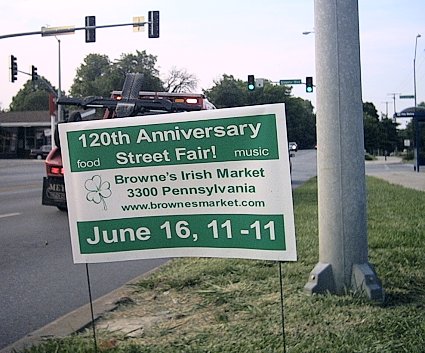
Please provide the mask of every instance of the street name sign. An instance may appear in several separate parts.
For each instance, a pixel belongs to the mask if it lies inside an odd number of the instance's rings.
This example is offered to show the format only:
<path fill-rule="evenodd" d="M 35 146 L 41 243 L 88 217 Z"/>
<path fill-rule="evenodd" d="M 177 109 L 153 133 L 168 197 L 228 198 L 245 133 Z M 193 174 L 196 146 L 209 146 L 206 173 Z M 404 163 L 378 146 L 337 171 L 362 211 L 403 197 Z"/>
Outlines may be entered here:
<path fill-rule="evenodd" d="M 413 95 L 400 95 L 399 98 L 402 99 L 414 99 L 415 96 Z"/>
<path fill-rule="evenodd" d="M 288 79 L 286 80 L 280 80 L 279 83 L 281 85 L 287 85 L 298 84 L 302 84 L 302 80 L 300 79 Z"/>
<path fill-rule="evenodd" d="M 259 106 L 146 116 L 68 123 L 59 125 L 65 176 L 70 232 L 74 263 L 89 263 L 151 258 L 180 257 L 216 257 L 292 261 L 296 261 L 296 247 L 288 148 L 284 104 L 273 104 Z"/>

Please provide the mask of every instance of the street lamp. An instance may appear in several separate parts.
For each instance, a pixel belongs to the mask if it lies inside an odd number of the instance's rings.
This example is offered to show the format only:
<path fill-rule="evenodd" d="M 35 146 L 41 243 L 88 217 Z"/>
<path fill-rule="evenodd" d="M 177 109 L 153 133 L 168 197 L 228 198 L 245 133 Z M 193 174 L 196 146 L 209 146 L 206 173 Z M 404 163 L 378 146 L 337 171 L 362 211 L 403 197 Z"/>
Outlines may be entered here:
<path fill-rule="evenodd" d="M 413 64 L 414 80 L 414 104 L 415 108 L 417 105 L 417 101 L 416 86 L 416 61 L 417 43 L 419 37 L 420 39 L 421 35 L 419 34 L 417 34 L 415 41 L 415 48 Z"/>
<path fill-rule="evenodd" d="M 421 35 L 419 34 L 418 33 L 415 39 L 415 50 L 413 63 L 414 75 L 414 105 L 416 111 L 417 102 L 416 85 L 416 62 L 417 42 L 419 37 L 420 39 Z M 419 156 L 418 145 L 419 147 L 418 140 L 418 132 L 417 125 L 415 119 L 413 119 L 415 124 L 416 129 L 416 133 L 414 154 L 414 158 L 416 162 L 416 164 L 413 169 L 419 172 Z"/>

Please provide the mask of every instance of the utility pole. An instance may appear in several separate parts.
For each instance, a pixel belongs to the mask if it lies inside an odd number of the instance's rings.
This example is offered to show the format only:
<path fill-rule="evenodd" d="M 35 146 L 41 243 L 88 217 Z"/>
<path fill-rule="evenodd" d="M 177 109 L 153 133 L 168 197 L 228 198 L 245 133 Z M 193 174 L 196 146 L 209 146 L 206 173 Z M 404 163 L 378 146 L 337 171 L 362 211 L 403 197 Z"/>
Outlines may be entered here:
<path fill-rule="evenodd" d="M 309 280 L 305 286 L 305 291 L 311 294 L 322 293 L 344 294 L 347 289 L 361 292 L 371 299 L 381 301 L 384 295 L 382 286 L 372 266 L 368 261 L 367 225 L 366 212 L 366 193 L 364 147 L 363 116 L 361 85 L 358 0 L 315 0 L 316 78 L 317 90 L 318 184 L 319 229 L 319 261 L 310 274 Z"/>
<path fill-rule="evenodd" d="M 392 96 L 393 100 L 393 101 L 394 114 L 398 113 L 396 111 L 396 96 L 400 95 L 400 93 L 388 93 L 388 95 Z"/>
<path fill-rule="evenodd" d="M 386 108 L 386 109 L 385 112 L 386 110 L 385 116 L 388 120 L 388 104 L 391 102 L 389 101 L 383 101 L 385 102 L 381 102 L 385 104 Z"/>

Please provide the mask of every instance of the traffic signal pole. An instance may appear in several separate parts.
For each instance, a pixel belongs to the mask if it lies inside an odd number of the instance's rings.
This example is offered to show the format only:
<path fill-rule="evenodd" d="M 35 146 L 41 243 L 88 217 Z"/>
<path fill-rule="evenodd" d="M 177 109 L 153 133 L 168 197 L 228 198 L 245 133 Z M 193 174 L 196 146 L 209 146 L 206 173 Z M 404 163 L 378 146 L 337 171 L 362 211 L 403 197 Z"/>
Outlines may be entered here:
<path fill-rule="evenodd" d="M 105 25 L 95 25 L 95 16 L 86 16 L 84 27 L 67 26 L 55 27 L 42 27 L 40 31 L 24 32 L 4 35 L 0 35 L 0 39 L 2 39 L 32 35 L 51 36 L 55 36 L 58 42 L 58 51 L 59 63 L 58 67 L 59 73 L 59 85 L 57 95 L 59 99 L 61 96 L 61 43 L 57 36 L 65 34 L 72 34 L 79 30 L 84 30 L 86 34 L 85 38 L 87 43 L 95 42 L 96 38 L 95 33 L 96 29 L 105 28 L 129 26 L 138 27 L 144 27 L 145 24 L 148 24 L 148 38 L 159 38 L 159 11 L 149 11 L 148 14 L 149 18 L 148 22 L 136 20 L 130 23 L 113 24 Z M 11 81 L 15 82 L 17 78 L 17 73 L 20 72 L 17 67 L 16 57 L 11 56 Z M 32 65 L 32 80 L 38 79 L 37 68 Z M 62 121 L 62 108 L 60 104 L 57 108 L 58 121 Z M 55 123 L 52 119 L 51 127 L 53 136 L 55 125 Z M 54 146 L 54 142 L 52 138 L 52 146 Z M 138 17 L 137 19 L 142 19 L 142 17 Z"/>
<path fill-rule="evenodd" d="M 318 180 L 319 234 L 319 261 L 310 274 L 309 279 L 304 289 L 310 294 L 325 293 L 344 294 L 347 290 L 361 292 L 372 300 L 382 301 L 384 296 L 382 285 L 368 259 L 366 199 L 363 117 L 361 83 L 358 0 L 315 0 L 315 20 L 317 103 Z"/>
<path fill-rule="evenodd" d="M 71 34 L 79 30 L 87 30 L 94 29 L 115 27 L 130 26 L 142 26 L 149 22 L 141 22 L 137 23 L 128 23 L 107 25 L 93 26 L 76 27 L 72 26 L 64 27 L 44 27 L 39 31 L 26 32 L 3 35 L 0 35 L 0 39 L 16 37 L 33 35 L 52 36 L 66 34 Z"/>
<path fill-rule="evenodd" d="M 136 22 L 116 24 L 100 25 L 87 25 L 83 27 L 68 26 L 56 27 L 42 27 L 40 31 L 36 31 L 17 33 L 4 35 L 0 35 L 0 39 L 32 35 L 53 36 L 65 34 L 72 34 L 76 31 L 83 30 L 88 31 L 97 29 L 106 28 L 129 26 L 143 26 L 148 23 L 150 31 L 149 34 L 149 38 L 159 38 L 159 11 L 149 11 L 149 16 L 150 20 L 147 22 Z M 94 16 L 86 16 L 93 18 L 91 23 L 95 23 Z M 86 19 L 86 23 L 88 23 Z"/>

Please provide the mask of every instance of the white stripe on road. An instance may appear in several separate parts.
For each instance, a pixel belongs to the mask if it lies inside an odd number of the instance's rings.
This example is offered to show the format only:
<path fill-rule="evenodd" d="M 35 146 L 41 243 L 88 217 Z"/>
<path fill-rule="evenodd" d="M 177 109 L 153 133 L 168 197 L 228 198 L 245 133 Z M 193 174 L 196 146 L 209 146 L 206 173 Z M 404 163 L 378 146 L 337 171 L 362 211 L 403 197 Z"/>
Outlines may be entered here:
<path fill-rule="evenodd" d="M 7 214 L 0 214 L 0 218 L 3 218 L 17 216 L 22 214 L 20 213 L 9 213 Z"/>

